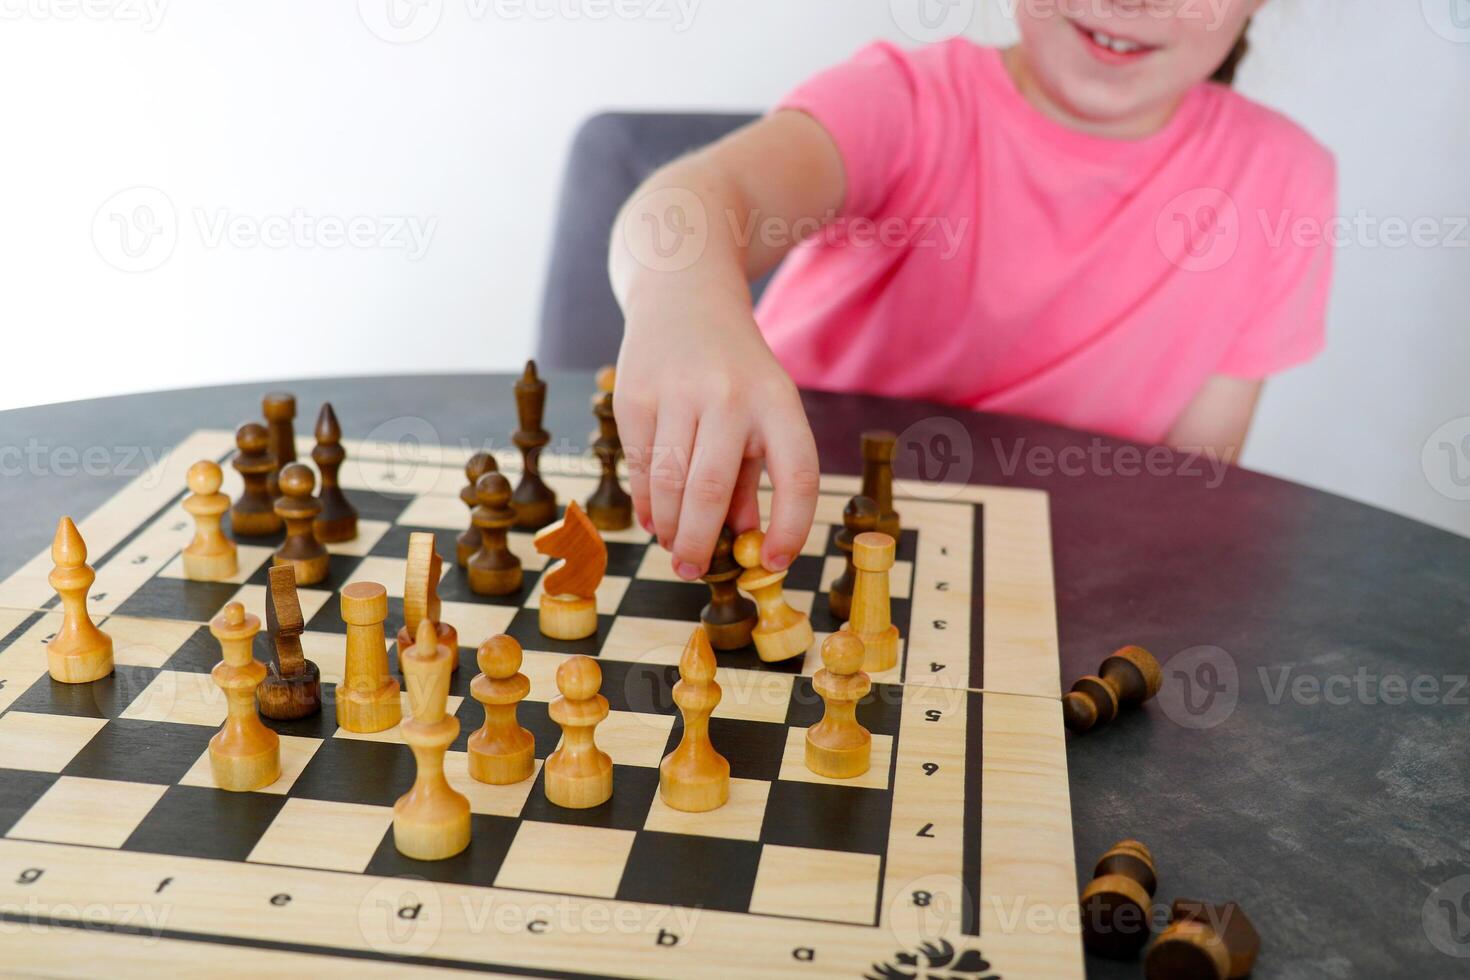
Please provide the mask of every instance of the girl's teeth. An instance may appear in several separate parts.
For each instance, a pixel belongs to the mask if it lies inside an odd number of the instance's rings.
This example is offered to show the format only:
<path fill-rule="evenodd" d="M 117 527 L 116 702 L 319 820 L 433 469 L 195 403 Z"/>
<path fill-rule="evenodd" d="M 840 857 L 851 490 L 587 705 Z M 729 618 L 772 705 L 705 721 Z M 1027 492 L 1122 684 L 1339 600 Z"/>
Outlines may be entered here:
<path fill-rule="evenodd" d="M 1124 39 L 1112 37 L 1100 31 L 1092 31 L 1091 38 L 1100 46 L 1105 47 L 1118 53 L 1129 53 L 1140 50 L 1142 46 Z"/>

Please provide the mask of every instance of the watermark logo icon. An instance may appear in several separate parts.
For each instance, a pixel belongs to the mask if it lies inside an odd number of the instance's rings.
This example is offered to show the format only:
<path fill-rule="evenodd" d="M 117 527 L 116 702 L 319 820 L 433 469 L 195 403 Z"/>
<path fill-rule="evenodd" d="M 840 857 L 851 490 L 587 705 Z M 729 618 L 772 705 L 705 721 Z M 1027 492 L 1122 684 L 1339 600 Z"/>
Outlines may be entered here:
<path fill-rule="evenodd" d="M 947 416 L 929 416 L 911 425 L 901 432 L 895 444 L 895 464 L 905 472 L 914 472 L 915 478 L 895 478 L 896 489 L 900 495 L 932 500 L 952 499 L 970 481 L 975 461 L 974 444 L 969 432 L 957 419 Z"/>
<path fill-rule="evenodd" d="M 104 201 L 94 214 L 91 233 L 94 245 L 100 257 L 110 265 L 123 272 L 143 272 L 158 268 L 172 256 L 178 240 L 178 222 L 175 208 L 167 194 L 155 187 L 139 185 L 121 190 Z"/>
<path fill-rule="evenodd" d="M 358 0 L 359 16 L 369 31 L 382 40 L 396 44 L 409 44 L 424 39 L 436 29 L 442 17 L 444 0 Z"/>
<path fill-rule="evenodd" d="M 1459 958 L 1470 958 L 1470 875 L 1459 875 L 1441 884 L 1430 893 L 1421 909 L 1422 924 L 1426 936 L 1434 947 L 1448 956 Z"/>
<path fill-rule="evenodd" d="M 1188 272 L 1208 272 L 1222 267 L 1233 257 L 1239 245 L 1241 226 L 1239 209 L 1229 194 L 1217 188 L 1196 188 L 1175 196 L 1161 210 L 1156 220 L 1155 231 L 1156 243 L 1167 260 Z"/>
<path fill-rule="evenodd" d="M 1446 40 L 1461 44 L 1470 44 L 1470 0 L 1421 0 L 1421 11 L 1426 22 L 1435 33 Z"/>
<path fill-rule="evenodd" d="M 710 226 L 709 216 L 700 197 L 691 190 L 669 187 L 650 191 L 632 204 L 623 227 L 625 244 L 637 262 L 652 270 L 662 272 L 677 272 L 690 268 L 702 257 L 708 241 Z"/>
<path fill-rule="evenodd" d="M 960 36 L 968 30 L 974 21 L 976 5 L 974 0 L 890 0 L 890 13 L 895 23 L 904 34 L 917 41 L 924 43 L 934 43 Z"/>
<path fill-rule="evenodd" d="M 442 901 L 438 891 L 432 883 L 415 878 L 389 878 L 379 881 L 367 890 L 359 904 L 358 921 L 360 934 L 370 947 L 377 952 L 398 955 L 420 955 L 430 950 L 438 940 L 442 927 Z"/>
<path fill-rule="evenodd" d="M 1460 501 L 1470 500 L 1470 416 L 1462 416 L 1448 421 L 1437 428 L 1424 443 L 1421 454 L 1421 468 L 1432 489 L 1447 498 Z"/>
<path fill-rule="evenodd" d="M 1187 728 L 1208 729 L 1223 723 L 1232 715 L 1238 702 L 1240 691 L 1239 671 L 1233 657 L 1218 646 L 1201 645 L 1184 650 L 1172 657 L 1163 667 L 1164 678 L 1158 697 L 1162 710 L 1175 723 Z"/>

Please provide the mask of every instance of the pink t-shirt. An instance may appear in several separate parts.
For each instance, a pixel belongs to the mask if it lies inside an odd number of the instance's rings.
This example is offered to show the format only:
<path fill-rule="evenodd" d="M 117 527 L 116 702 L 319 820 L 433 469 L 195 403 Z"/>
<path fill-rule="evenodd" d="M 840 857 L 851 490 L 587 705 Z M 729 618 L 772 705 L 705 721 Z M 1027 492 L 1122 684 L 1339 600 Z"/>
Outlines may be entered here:
<path fill-rule="evenodd" d="M 778 358 L 800 386 L 917 398 L 1038 418 L 1149 442 L 1160 441 L 1210 374 L 1260 378 L 1306 360 L 1321 350 L 1332 259 L 1328 223 L 1335 215 L 1335 167 L 1331 155 L 1291 121 L 1219 85 L 1201 84 L 1188 93 L 1165 128 L 1142 141 L 1109 140 L 1076 132 L 1040 114 L 1017 92 L 998 51 L 958 40 L 911 51 L 880 43 L 804 83 L 781 104 L 813 115 L 834 138 L 845 164 L 848 193 L 839 218 L 789 255 L 758 306 L 757 321 Z"/>

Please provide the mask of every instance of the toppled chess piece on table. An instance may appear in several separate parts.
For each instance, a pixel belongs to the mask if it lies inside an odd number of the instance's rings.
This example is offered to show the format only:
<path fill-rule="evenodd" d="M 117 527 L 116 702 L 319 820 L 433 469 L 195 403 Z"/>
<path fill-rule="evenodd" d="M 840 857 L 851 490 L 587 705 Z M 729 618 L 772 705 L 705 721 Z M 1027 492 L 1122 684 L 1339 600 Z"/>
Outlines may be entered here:
<path fill-rule="evenodd" d="M 86 563 L 87 553 L 86 546 L 71 517 L 61 517 L 50 551 L 54 566 L 47 580 L 60 597 L 63 609 L 63 622 L 47 645 L 47 660 L 50 677 L 59 682 L 73 684 L 86 683 L 108 676 L 114 669 L 112 638 L 93 623 L 87 607 L 87 594 L 96 577 L 94 570 Z"/>
<path fill-rule="evenodd" d="M 253 657 L 252 642 L 262 627 L 259 618 L 247 613 L 240 602 L 232 602 L 210 623 L 210 631 L 221 645 L 222 659 L 213 669 L 211 677 L 227 698 L 227 718 L 222 727 L 209 741 L 208 751 L 214 782 L 221 789 L 234 792 L 249 792 L 268 786 L 279 778 L 281 767 L 279 736 L 260 721 L 256 706 L 256 691 L 267 675 L 267 668 Z"/>
<path fill-rule="evenodd" d="M 223 476 L 218 464 L 210 460 L 201 460 L 191 466 L 187 475 L 187 483 L 191 492 L 181 505 L 195 520 L 196 530 L 194 538 L 182 551 L 182 562 L 186 578 L 197 581 L 226 581 L 238 572 L 238 554 L 236 545 L 224 533 L 221 526 L 222 517 L 230 507 L 230 497 L 220 492 Z"/>
<path fill-rule="evenodd" d="M 1145 957 L 1145 975 L 1148 980 L 1234 980 L 1250 976 L 1260 948 L 1260 938 L 1253 925 L 1236 903 L 1213 904 L 1178 898 L 1171 907 L 1170 923 L 1161 933 Z"/>
<path fill-rule="evenodd" d="M 787 572 L 770 570 L 761 565 L 760 559 L 764 536 L 760 530 L 752 529 L 742 533 L 735 539 L 734 552 L 736 560 L 745 570 L 736 582 L 739 588 L 754 599 L 758 612 L 758 622 L 752 633 L 759 659 L 765 662 L 777 662 L 804 654 L 814 642 L 814 634 L 808 616 L 792 607 L 785 601 L 783 585 Z"/>
<path fill-rule="evenodd" d="M 730 786 L 730 764 L 714 747 L 710 737 L 710 716 L 721 700 L 721 687 L 715 680 L 716 662 L 705 628 L 700 626 L 694 629 L 679 662 L 680 679 L 674 686 L 672 694 L 683 718 L 683 734 L 676 748 L 660 762 L 660 795 L 666 805 L 681 812 L 705 812 L 722 806 L 728 801 Z"/>
<path fill-rule="evenodd" d="M 870 679 L 862 670 L 865 651 L 861 641 L 853 633 L 837 632 L 827 637 L 820 649 L 824 665 L 812 678 L 813 689 L 823 698 L 825 708 L 822 720 L 807 730 L 805 740 L 805 764 L 810 771 L 825 777 L 840 779 L 857 777 L 869 771 L 871 756 L 871 734 L 855 718 L 856 705 L 871 689 Z"/>
<path fill-rule="evenodd" d="M 1099 669 L 1099 675 L 1087 675 L 1076 681 L 1062 702 L 1064 725 L 1075 734 L 1082 734 L 1112 722 L 1122 709 L 1133 709 L 1156 695 L 1162 682 L 1162 671 L 1158 662 L 1150 652 L 1140 646 L 1124 646 L 1104 660 Z"/>
<path fill-rule="evenodd" d="M 1151 851 L 1139 841 L 1126 839 L 1114 845 L 1104 854 L 1095 867 L 1092 879 L 1082 891 L 1080 901 L 1084 945 L 1089 952 L 1116 959 L 1132 958 L 1144 945 L 1151 935 L 1150 910 L 1152 897 L 1157 888 L 1157 877 Z"/>

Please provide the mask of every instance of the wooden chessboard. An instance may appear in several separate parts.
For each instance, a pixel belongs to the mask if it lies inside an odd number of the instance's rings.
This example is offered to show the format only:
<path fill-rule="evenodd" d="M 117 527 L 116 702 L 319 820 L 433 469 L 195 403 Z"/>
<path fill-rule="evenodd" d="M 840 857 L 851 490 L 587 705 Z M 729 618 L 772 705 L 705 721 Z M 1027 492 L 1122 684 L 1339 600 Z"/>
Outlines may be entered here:
<path fill-rule="evenodd" d="M 272 539 L 241 541 L 239 575 L 223 584 L 184 580 L 179 555 L 193 528 L 181 505 L 188 464 L 232 455 L 231 433 L 206 430 L 193 435 L 79 525 L 98 575 L 89 608 L 116 643 L 115 675 L 89 685 L 58 685 L 47 676 L 44 644 L 60 620 L 43 553 L 0 585 L 0 959 L 8 968 L 67 974 L 300 973 L 362 977 L 407 964 L 541 976 L 915 976 L 914 958 L 946 977 L 1082 977 L 1062 720 L 1047 500 L 1041 492 L 989 487 L 894 487 L 904 529 L 892 578 L 893 618 L 905 640 L 899 667 L 879 676 L 857 715 L 874 734 L 874 765 L 866 776 L 838 783 L 803 767 L 803 730 L 822 716 L 811 682 L 818 655 L 765 665 L 750 650 L 719 654 L 723 699 L 711 723 L 713 742 L 732 764 L 731 802 L 710 814 L 673 812 L 657 798 L 658 761 L 679 739 L 675 664 L 709 590 L 674 578 L 666 556 L 640 529 L 611 533 L 596 636 L 575 643 L 548 640 L 537 631 L 537 578 L 545 560 L 520 533 L 510 542 L 527 569 L 523 595 L 493 600 L 473 595 L 453 562 L 454 537 L 466 524 L 462 466 L 473 449 L 347 441 L 342 481 L 362 516 L 357 540 L 333 546 L 328 581 L 301 590 L 307 655 L 322 669 L 324 712 L 301 722 L 269 722 L 282 735 L 283 777 L 264 791 L 232 795 L 211 786 L 205 743 L 225 717 L 225 700 L 208 675 L 221 654 L 205 623 L 233 598 L 262 617 Z M 390 807 L 412 782 L 412 758 L 395 730 L 368 736 L 337 730 L 331 705 L 345 655 L 337 589 L 354 580 L 380 581 L 390 592 L 389 641 L 400 621 L 408 533 L 429 529 L 446 559 L 442 611 L 463 642 L 450 705 L 463 727 L 446 760 L 451 781 L 473 804 L 473 845 L 456 859 L 422 864 L 393 849 Z M 560 734 L 547 715 L 556 665 L 571 652 L 599 657 L 612 713 L 596 735 L 616 765 L 613 800 L 589 811 L 561 810 L 545 801 L 538 769 Z M 519 717 L 537 738 L 537 776 L 515 786 L 487 786 L 467 777 L 465 742 L 484 717 L 467 690 L 476 671 L 473 645 L 499 631 L 521 641 L 532 688 Z M 788 601 L 811 612 L 818 643 L 834 628 L 823 591 L 842 564 L 831 537 L 857 478 L 824 475 L 815 529 L 785 582 Z M 562 502 L 591 492 L 598 472 L 591 457 L 546 455 L 542 470 Z M 513 452 L 496 454 L 513 481 L 521 465 Z"/>

